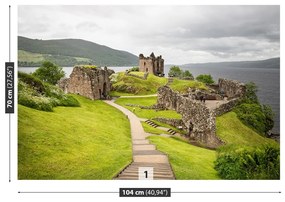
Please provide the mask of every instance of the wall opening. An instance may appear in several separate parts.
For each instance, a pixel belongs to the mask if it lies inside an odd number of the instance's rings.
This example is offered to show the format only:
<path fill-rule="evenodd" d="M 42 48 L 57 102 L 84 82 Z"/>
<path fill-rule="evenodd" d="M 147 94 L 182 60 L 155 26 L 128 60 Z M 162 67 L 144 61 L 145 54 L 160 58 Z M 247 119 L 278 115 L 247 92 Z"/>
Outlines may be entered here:
<path fill-rule="evenodd" d="M 107 93 L 106 82 L 104 82 L 103 86 L 103 90 L 102 95 L 103 99 L 106 99 L 107 95 Z"/>

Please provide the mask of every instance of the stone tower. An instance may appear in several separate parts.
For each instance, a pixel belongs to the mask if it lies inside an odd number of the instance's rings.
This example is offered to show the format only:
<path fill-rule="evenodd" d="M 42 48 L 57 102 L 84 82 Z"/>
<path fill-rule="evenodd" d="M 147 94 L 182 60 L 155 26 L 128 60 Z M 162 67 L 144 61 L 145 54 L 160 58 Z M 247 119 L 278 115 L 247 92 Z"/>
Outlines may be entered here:
<path fill-rule="evenodd" d="M 157 57 L 155 57 L 154 53 L 150 53 L 152 54 L 148 57 L 144 57 L 144 55 L 142 54 L 139 55 L 139 71 L 142 72 L 148 72 L 153 74 L 157 76 L 164 76 L 164 60 L 161 55 Z"/>

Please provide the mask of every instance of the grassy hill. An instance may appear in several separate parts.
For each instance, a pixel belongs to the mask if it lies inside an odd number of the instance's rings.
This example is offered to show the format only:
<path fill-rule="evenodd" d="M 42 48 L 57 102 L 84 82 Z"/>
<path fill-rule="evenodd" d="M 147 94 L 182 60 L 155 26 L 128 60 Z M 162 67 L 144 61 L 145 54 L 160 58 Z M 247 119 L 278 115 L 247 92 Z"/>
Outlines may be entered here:
<path fill-rule="evenodd" d="M 156 93 L 158 88 L 166 84 L 167 82 L 167 78 L 154 76 L 153 74 L 149 74 L 146 80 L 145 80 L 128 75 L 124 75 L 126 74 L 122 72 L 114 75 L 113 74 L 112 82 L 113 90 L 112 95 L 145 95 L 154 94 Z M 143 77 L 144 73 L 142 72 L 132 72 L 130 73 L 141 77 Z"/>
<path fill-rule="evenodd" d="M 250 128 L 243 124 L 237 117 L 236 113 L 234 112 L 229 112 L 221 116 L 216 119 L 217 134 L 222 140 L 226 142 L 228 146 L 233 145 L 231 146 L 246 147 L 256 147 L 268 144 L 273 145 L 277 145 L 277 144 L 274 140 L 267 138 L 263 137 Z"/>
<path fill-rule="evenodd" d="M 73 95 L 80 103 L 81 107 L 58 107 L 54 108 L 54 112 L 46 112 L 32 109 L 18 104 L 18 179 L 111 179 L 132 160 L 131 142 L 129 121 L 121 112 L 101 101 L 92 101 L 77 95 Z M 109 124 L 111 118 L 113 124 Z"/>
<path fill-rule="evenodd" d="M 92 63 L 101 66 L 128 66 L 137 65 L 138 61 L 138 57 L 130 53 L 125 51 L 117 50 L 101 45 L 92 42 L 79 39 L 69 39 L 47 40 L 30 39 L 22 36 L 18 36 L 18 47 L 19 53 L 18 60 L 19 66 L 37 66 L 41 59 L 47 59 L 61 66 L 73 66 L 77 64 L 85 64 Z"/>
<path fill-rule="evenodd" d="M 146 80 L 145 80 L 128 75 L 124 75 L 126 74 L 122 72 L 114 75 L 113 76 L 112 80 L 113 86 L 113 92 L 111 93 L 113 96 L 134 95 L 143 95 L 156 94 L 159 87 L 166 85 L 168 81 L 168 79 L 163 77 L 158 77 L 152 74 L 149 74 Z M 200 82 L 192 80 L 186 80 L 174 79 L 170 86 L 172 89 L 181 93 L 185 93 L 189 87 L 194 88 L 203 89 L 207 89 L 206 85 Z M 141 77 L 145 76 L 143 72 L 131 72 L 130 74 L 136 75 Z"/>

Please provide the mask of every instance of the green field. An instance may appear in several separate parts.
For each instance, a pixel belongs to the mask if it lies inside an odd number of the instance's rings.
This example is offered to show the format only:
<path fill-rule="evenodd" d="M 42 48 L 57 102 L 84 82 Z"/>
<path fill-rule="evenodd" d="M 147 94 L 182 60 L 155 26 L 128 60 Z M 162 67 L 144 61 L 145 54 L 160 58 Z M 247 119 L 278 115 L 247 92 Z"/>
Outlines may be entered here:
<path fill-rule="evenodd" d="M 92 101 L 83 97 L 73 95 L 80 103 L 82 107 L 58 107 L 54 108 L 54 112 L 44 112 L 18 105 L 18 179 L 111 179 L 127 165 L 131 162 L 132 158 L 131 142 L 129 121 L 121 112 L 101 101 Z"/>

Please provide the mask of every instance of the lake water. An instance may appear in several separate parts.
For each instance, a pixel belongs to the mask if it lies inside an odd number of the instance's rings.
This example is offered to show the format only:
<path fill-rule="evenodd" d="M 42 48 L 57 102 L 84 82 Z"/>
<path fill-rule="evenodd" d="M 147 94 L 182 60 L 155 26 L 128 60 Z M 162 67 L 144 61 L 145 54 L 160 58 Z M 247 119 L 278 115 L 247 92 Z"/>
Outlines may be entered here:
<path fill-rule="evenodd" d="M 279 133 L 280 131 L 280 68 L 269 68 L 271 69 L 264 68 L 253 68 L 219 67 L 197 67 L 193 66 L 191 67 L 183 67 L 183 69 L 188 69 L 193 75 L 195 77 L 200 74 L 211 74 L 216 82 L 219 78 L 225 78 L 237 80 L 246 83 L 251 81 L 255 83 L 258 87 L 258 92 L 257 94 L 261 103 L 270 105 L 275 115 L 274 122 L 275 120 L 275 125 L 273 131 Z M 30 67 L 20 67 L 19 70 L 28 73 L 32 72 L 36 70 L 36 68 Z M 117 72 L 121 72 L 132 67 L 107 67 Z M 67 77 L 71 74 L 73 67 L 63 67 Z M 171 66 L 167 65 L 165 67 L 165 75 L 167 75 Z"/>

